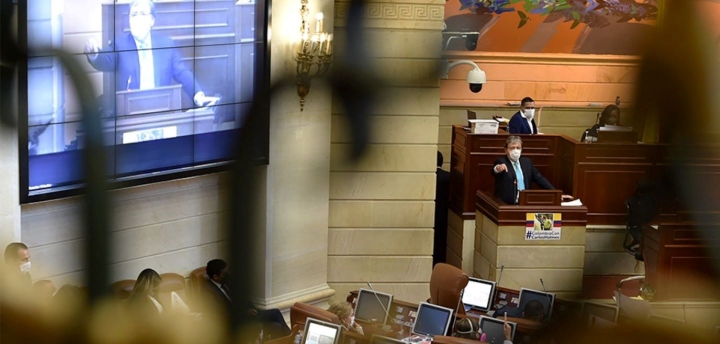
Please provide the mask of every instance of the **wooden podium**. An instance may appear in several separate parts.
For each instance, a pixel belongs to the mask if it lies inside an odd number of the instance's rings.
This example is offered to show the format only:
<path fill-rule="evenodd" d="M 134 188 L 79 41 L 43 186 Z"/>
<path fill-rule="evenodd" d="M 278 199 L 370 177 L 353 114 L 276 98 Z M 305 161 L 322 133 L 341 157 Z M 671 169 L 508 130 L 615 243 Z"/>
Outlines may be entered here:
<path fill-rule="evenodd" d="M 557 293 L 558 298 L 573 298 L 579 296 L 582 288 L 587 217 L 587 208 L 583 206 L 560 206 L 559 199 L 561 195 L 561 190 L 529 190 L 524 197 L 532 202 L 537 196 L 538 202 L 550 202 L 554 204 L 536 205 L 508 205 L 487 192 L 481 191 L 476 192 L 476 211 L 474 253 L 474 273 L 481 278 L 498 281 L 501 269 L 504 275 L 500 281 L 500 286 L 511 289 L 528 288 L 539 290 L 545 288 L 549 291 Z M 540 214 L 555 215 L 553 229 L 561 233 L 558 238 L 550 240 L 540 240 L 532 239 L 527 235 L 535 229 L 533 222 L 528 219 L 530 215 Z M 541 277 L 544 281 L 545 287 L 540 283 Z"/>
<path fill-rule="evenodd" d="M 116 92 L 116 117 L 162 112 L 179 111 L 182 107 L 181 102 L 182 84 L 173 85 L 141 90 L 129 90 Z"/>
<path fill-rule="evenodd" d="M 562 199 L 562 190 L 522 190 L 519 194 L 518 205 L 527 206 L 560 206 Z"/>

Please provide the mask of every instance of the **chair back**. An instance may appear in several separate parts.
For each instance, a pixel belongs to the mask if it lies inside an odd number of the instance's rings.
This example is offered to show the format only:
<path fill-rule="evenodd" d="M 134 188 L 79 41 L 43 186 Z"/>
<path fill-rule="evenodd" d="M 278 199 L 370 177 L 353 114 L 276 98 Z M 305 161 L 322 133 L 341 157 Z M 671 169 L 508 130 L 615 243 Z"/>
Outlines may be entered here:
<path fill-rule="evenodd" d="M 189 278 L 189 286 L 191 297 L 191 305 L 194 311 L 201 311 L 202 307 L 202 297 L 203 289 L 205 284 L 209 279 L 206 273 L 206 267 L 199 267 L 191 272 Z"/>
<path fill-rule="evenodd" d="M 468 276 L 460 269 L 454 266 L 444 263 L 437 263 L 433 269 L 430 282 L 430 303 L 449 308 L 454 310 L 458 308 L 458 304 L 460 300 L 462 289 L 466 287 L 469 281 Z M 464 307 L 459 307 L 459 314 L 465 314 Z"/>
<path fill-rule="evenodd" d="M 111 285 L 112 294 L 113 292 L 114 297 L 120 300 L 124 300 L 129 298 L 132 291 L 134 287 L 136 280 L 122 280 L 115 282 Z"/>
<path fill-rule="evenodd" d="M 308 317 L 327 322 L 335 324 L 341 324 L 340 319 L 333 313 L 318 307 L 308 304 L 300 302 L 296 302 L 290 309 L 290 318 L 291 326 L 298 325 L 303 328 Z"/>
<path fill-rule="evenodd" d="M 185 278 L 179 274 L 173 273 L 165 273 L 160 275 L 162 280 L 162 281 L 159 287 L 158 300 L 166 307 L 170 307 L 172 304 L 171 293 L 176 293 L 181 299 L 185 304 L 187 299 L 186 297 Z"/>

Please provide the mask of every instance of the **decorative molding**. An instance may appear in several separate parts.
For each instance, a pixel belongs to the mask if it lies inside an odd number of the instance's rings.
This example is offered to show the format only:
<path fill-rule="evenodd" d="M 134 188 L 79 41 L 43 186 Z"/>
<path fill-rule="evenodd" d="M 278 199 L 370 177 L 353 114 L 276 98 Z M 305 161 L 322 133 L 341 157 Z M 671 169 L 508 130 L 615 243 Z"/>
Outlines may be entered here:
<path fill-rule="evenodd" d="M 441 100 L 440 105 L 441 110 L 444 110 L 458 108 L 462 110 L 477 108 L 478 109 L 492 109 L 497 110 L 508 109 L 517 110 L 520 105 L 508 105 L 507 101 L 477 100 Z M 587 102 L 544 102 L 543 100 L 541 108 L 566 111 L 594 111 L 601 112 L 608 103 L 602 103 L 602 106 L 592 106 Z M 633 103 L 628 102 L 624 102 L 620 109 L 627 109 L 633 107 Z"/>
<path fill-rule="evenodd" d="M 642 56 L 574 54 L 525 53 L 504 53 L 490 52 L 468 51 L 447 51 L 443 54 L 443 58 L 451 60 L 466 59 L 479 63 L 521 64 L 571 65 L 613 66 L 631 66 L 635 67 L 639 66 L 642 60 Z"/>
<path fill-rule="evenodd" d="M 323 284 L 317 286 L 270 298 L 265 299 L 259 298 L 253 298 L 252 300 L 255 305 L 261 309 L 265 309 L 276 308 L 281 310 L 290 308 L 295 302 L 314 303 L 321 303 L 326 301 L 335 294 L 335 290 L 330 288 L 327 284 Z"/>
<path fill-rule="evenodd" d="M 365 14 L 365 18 L 367 19 L 366 26 L 376 28 L 399 28 L 414 29 L 443 30 L 444 8 L 443 4 L 419 4 L 397 3 L 366 3 Z M 346 19 L 350 3 L 348 2 L 335 2 L 335 27 L 344 27 L 346 24 Z"/>

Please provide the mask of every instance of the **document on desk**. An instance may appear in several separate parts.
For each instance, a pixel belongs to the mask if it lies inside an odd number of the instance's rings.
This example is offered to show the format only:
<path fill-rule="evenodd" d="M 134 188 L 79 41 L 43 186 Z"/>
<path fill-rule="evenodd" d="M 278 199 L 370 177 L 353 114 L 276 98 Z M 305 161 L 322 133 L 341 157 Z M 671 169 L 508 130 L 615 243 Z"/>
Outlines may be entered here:
<path fill-rule="evenodd" d="M 583 205 L 580 199 L 575 199 L 575 200 L 567 202 L 563 202 L 562 201 L 561 206 L 581 206 Z"/>
<path fill-rule="evenodd" d="M 213 107 L 218 104 L 221 98 L 219 97 L 207 97 L 205 98 L 210 100 L 208 103 L 201 107 L 188 109 L 187 112 L 203 112 Z"/>

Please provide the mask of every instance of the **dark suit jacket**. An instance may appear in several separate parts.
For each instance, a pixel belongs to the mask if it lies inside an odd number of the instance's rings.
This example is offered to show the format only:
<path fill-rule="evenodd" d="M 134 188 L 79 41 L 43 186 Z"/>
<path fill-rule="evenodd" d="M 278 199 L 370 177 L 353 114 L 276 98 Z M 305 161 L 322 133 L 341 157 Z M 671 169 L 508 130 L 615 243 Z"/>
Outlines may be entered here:
<path fill-rule="evenodd" d="M 508 157 L 505 156 L 496 160 L 491 168 L 491 172 L 495 179 L 495 196 L 499 198 L 507 204 L 515 204 L 515 193 L 517 189 L 515 185 L 515 181 L 516 177 L 513 165 Z M 519 161 L 522 171 L 526 191 L 531 188 L 531 182 L 535 182 L 539 186 L 544 189 L 554 189 L 551 183 L 544 177 L 540 173 L 534 166 L 529 158 L 521 157 Z M 502 172 L 495 174 L 494 167 L 500 164 L 504 164 L 508 167 L 508 172 Z"/>
<path fill-rule="evenodd" d="M 445 262 L 446 258 L 447 234 L 448 212 L 450 181 L 450 173 L 437 167 L 436 176 L 435 218 L 434 221 L 434 244 L 433 265 L 440 262 Z"/>
<path fill-rule="evenodd" d="M 185 93 L 192 99 L 195 93 L 201 90 L 199 86 L 195 81 L 193 73 L 183 64 L 182 57 L 174 46 L 172 39 L 151 31 L 151 38 L 155 86 L 169 86 L 173 80 L 181 84 Z M 95 69 L 107 72 L 115 71 L 116 91 L 121 91 L 140 88 L 140 68 L 138 52 L 135 41 L 130 33 L 122 34 L 115 42 L 114 47 L 115 52 L 99 52 L 94 62 L 88 56 L 88 60 Z"/>
<path fill-rule="evenodd" d="M 537 127 L 534 119 L 531 121 L 532 125 L 532 133 L 530 127 L 528 124 L 526 119 L 521 115 L 518 110 L 511 118 L 508 124 L 508 132 L 511 134 L 530 134 L 537 133 Z"/>
<path fill-rule="evenodd" d="M 225 295 L 222 290 L 215 285 L 211 280 L 206 280 L 204 288 L 204 299 L 206 302 L 210 302 L 219 310 L 223 310 L 229 314 L 231 306 L 231 301 Z"/>

